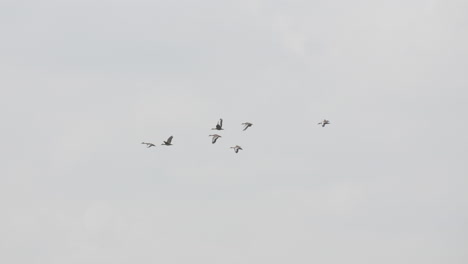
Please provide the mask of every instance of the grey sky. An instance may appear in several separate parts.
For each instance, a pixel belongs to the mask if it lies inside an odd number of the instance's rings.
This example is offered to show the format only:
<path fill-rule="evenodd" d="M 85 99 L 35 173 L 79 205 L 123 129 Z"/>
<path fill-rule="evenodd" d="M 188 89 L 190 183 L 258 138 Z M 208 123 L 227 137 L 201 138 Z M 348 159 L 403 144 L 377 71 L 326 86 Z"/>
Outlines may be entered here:
<path fill-rule="evenodd" d="M 204 263 L 305 263 L 384 263 L 464 264 L 468 262 L 468 171 L 467 167 L 468 57 L 468 2 L 459 0 L 327 1 L 216 1 L 82 0 L 58 1 L 0 0 L 0 71 L 0 115 L 2 122 L 0 181 L 0 263 Z M 219 118 L 225 119 L 225 132 L 214 146 L 208 136 Z M 175 136 L 171 147 L 159 146 L 170 134 Z M 333 123 L 325 128 L 316 125 L 325 117 Z M 241 123 L 250 121 L 255 125 L 243 133 Z M 145 149 L 141 141 L 157 143 L 157 148 Z M 245 149 L 236 154 L 228 147 L 239 144 Z"/>

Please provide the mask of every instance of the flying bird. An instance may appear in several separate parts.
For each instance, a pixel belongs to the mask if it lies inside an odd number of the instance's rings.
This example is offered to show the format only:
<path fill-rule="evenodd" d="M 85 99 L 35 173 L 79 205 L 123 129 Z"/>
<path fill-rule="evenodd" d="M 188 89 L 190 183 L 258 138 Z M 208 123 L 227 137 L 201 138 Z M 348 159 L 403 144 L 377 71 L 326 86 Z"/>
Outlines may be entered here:
<path fill-rule="evenodd" d="M 243 130 L 244 131 L 248 128 L 252 126 L 254 124 L 247 122 L 241 124 L 245 126 Z"/>
<path fill-rule="evenodd" d="M 147 146 L 147 148 L 153 147 L 157 146 L 155 144 L 151 143 L 142 142 L 141 144 L 146 144 Z"/>
<path fill-rule="evenodd" d="M 330 124 L 329 120 L 324 119 L 322 122 L 318 123 L 318 124 L 323 126 L 321 127 L 325 127 L 325 125 Z"/>
<path fill-rule="evenodd" d="M 208 135 L 212 137 L 212 144 L 214 144 L 218 138 L 222 137 L 221 136 L 217 134 L 212 134 L 214 135 Z"/>
<path fill-rule="evenodd" d="M 238 145 L 237 145 L 233 147 L 229 147 L 233 149 L 234 149 L 235 153 L 238 153 L 239 150 L 244 150 Z"/>
<path fill-rule="evenodd" d="M 173 138 L 173 136 L 171 136 L 166 140 L 168 141 L 163 141 L 164 143 L 160 145 L 164 145 L 168 146 L 172 145 L 171 142 Z"/>
<path fill-rule="evenodd" d="M 223 119 L 220 119 L 215 128 L 212 128 L 212 130 L 223 130 L 222 126 L 223 122 Z"/>

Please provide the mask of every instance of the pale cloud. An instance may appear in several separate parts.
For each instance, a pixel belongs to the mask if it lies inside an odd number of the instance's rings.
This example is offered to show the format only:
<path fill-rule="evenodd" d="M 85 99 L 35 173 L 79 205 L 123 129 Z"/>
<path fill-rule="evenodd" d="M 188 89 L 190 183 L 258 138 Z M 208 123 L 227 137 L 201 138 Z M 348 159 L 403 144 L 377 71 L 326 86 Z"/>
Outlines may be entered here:
<path fill-rule="evenodd" d="M 4 1 L 0 3 L 2 40 L 0 116 L 2 120 L 1 157 L 5 164 L 0 167 L 0 261 L 7 263 L 241 263 L 456 263 L 466 263 L 468 202 L 465 158 L 468 130 L 464 119 L 467 108 L 466 69 L 468 58 L 466 5 L 465 1 L 259 1 L 102 1 Z M 226 122 L 222 137 L 214 146 L 208 136 L 220 117 Z M 174 135 L 174 146 L 166 147 L 160 145 L 169 135 Z M 325 117 L 333 123 L 324 129 L 316 124 Z M 152 141 L 158 147 L 146 150 L 141 141 Z M 236 155 L 229 147 L 238 144 L 245 149 Z M 254 122 L 254 126 L 243 132 L 241 122 Z"/>

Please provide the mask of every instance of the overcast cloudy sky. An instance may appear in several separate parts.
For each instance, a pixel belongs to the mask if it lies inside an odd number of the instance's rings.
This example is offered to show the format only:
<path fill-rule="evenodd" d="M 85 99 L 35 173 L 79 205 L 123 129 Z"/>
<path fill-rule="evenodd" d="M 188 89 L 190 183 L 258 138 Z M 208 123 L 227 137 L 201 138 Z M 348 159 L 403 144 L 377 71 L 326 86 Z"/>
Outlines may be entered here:
<path fill-rule="evenodd" d="M 0 262 L 9 264 L 154 263 L 236 264 L 240 263 L 405 264 L 468 264 L 468 89 L 468 1 L 464 0 L 298 0 L 174 1 L 142 0 L 0 0 L 0 115 L 2 132 L 0 158 Z M 214 146 L 208 137 L 219 118 L 224 118 L 225 132 Z M 170 135 L 175 136 L 171 147 L 159 146 Z M 243 133 L 241 122 L 251 121 L 255 125 Z M 326 117 L 332 124 L 324 128 L 316 124 Z M 245 149 L 236 154 L 228 147 L 238 144 Z M 157 148 L 146 149 L 141 141 L 157 143 Z"/>

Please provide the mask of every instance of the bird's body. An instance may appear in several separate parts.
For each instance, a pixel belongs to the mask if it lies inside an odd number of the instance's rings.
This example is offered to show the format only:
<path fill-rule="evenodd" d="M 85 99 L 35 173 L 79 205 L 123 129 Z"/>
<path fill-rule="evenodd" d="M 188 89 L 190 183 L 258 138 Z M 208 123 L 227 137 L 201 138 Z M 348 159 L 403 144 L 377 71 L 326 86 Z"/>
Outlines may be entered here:
<path fill-rule="evenodd" d="M 239 150 L 244 150 L 238 145 L 237 145 L 233 147 L 229 147 L 233 149 L 234 149 L 235 153 L 238 153 Z"/>
<path fill-rule="evenodd" d="M 323 126 L 321 127 L 325 127 L 325 125 L 330 124 L 329 120 L 324 119 L 322 122 L 318 123 L 318 124 Z"/>
<path fill-rule="evenodd" d="M 223 130 L 222 126 L 223 124 L 223 119 L 220 119 L 215 128 L 212 128 L 212 130 Z"/>
<path fill-rule="evenodd" d="M 157 146 L 156 145 L 152 143 L 143 142 L 140 144 L 146 144 L 147 146 L 147 148 L 153 147 Z"/>
<path fill-rule="evenodd" d="M 241 124 L 245 126 L 243 130 L 244 131 L 248 128 L 252 126 L 254 124 L 247 122 Z"/>
<path fill-rule="evenodd" d="M 216 140 L 221 137 L 221 136 L 217 134 L 212 134 L 214 135 L 208 135 L 212 137 L 212 144 L 216 143 Z"/>
<path fill-rule="evenodd" d="M 164 143 L 160 145 L 164 145 L 168 146 L 172 145 L 171 142 L 173 138 L 173 136 L 171 136 L 165 141 L 163 141 Z"/>

